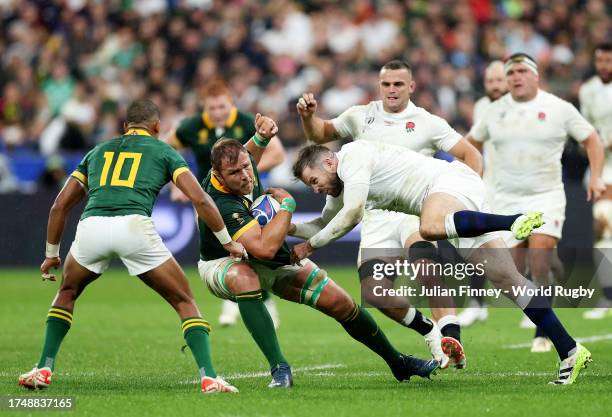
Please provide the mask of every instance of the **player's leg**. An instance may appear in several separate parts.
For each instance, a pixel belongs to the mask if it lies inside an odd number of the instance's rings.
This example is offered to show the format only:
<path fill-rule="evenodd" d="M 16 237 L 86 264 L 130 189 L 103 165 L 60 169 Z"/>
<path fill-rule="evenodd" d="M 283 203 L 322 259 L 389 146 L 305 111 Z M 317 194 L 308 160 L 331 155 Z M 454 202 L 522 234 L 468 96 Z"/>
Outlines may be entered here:
<path fill-rule="evenodd" d="M 87 285 L 95 280 L 99 275 L 80 265 L 69 252 L 64 265 L 60 286 L 47 315 L 44 340 L 41 356 L 36 366 L 32 371 L 20 376 L 19 384 L 30 389 L 38 388 L 42 389 L 49 386 L 57 355 L 63 340 L 70 329 L 72 322 L 75 302 Z"/>
<path fill-rule="evenodd" d="M 181 326 L 186 343 L 191 350 L 199 370 L 202 392 L 206 394 L 218 392 L 237 392 L 237 389 L 218 377 L 212 363 L 208 337 L 210 328 L 208 322 L 202 318 L 194 299 L 185 274 L 165 245 L 156 230 L 150 217 L 139 215 L 128 215 L 115 218 L 112 239 L 112 249 L 120 258 L 127 268 L 130 275 L 137 276 L 147 285 L 157 292 L 175 309 L 181 320 Z"/>
<path fill-rule="evenodd" d="M 552 258 L 552 254 L 559 240 L 552 236 L 539 233 L 531 235 L 528 239 L 528 253 L 527 253 L 529 269 L 532 280 L 537 287 L 548 287 L 553 283 L 551 270 Z M 552 346 L 543 329 L 539 327 L 536 328 L 531 350 L 533 352 L 547 352 L 551 350 Z M 548 300 L 552 306 L 552 295 Z"/>
<path fill-rule="evenodd" d="M 291 278 L 285 281 L 282 290 L 276 293 L 288 300 L 305 304 L 310 306 L 337 320 L 351 337 L 360 342 L 379 355 L 389 366 L 396 379 L 400 381 L 407 380 L 413 375 L 428 377 L 439 367 L 439 361 L 426 361 L 402 354 L 396 350 L 368 312 L 360 308 L 344 290 L 328 277 L 326 272 L 318 268 L 314 263 L 302 261 L 304 266 L 291 272 Z M 276 292 L 280 287 L 276 287 Z"/>
<path fill-rule="evenodd" d="M 385 315 L 401 325 L 414 330 L 423 336 L 432 356 L 441 363 L 441 368 L 447 368 L 449 360 L 443 353 L 441 345 L 442 335 L 437 325 L 409 303 L 406 297 L 380 295 L 380 289 L 390 289 L 394 288 L 395 275 L 384 274 L 383 279 L 375 279 L 375 269 L 386 263 L 404 259 L 404 255 L 397 257 L 405 246 L 423 240 L 418 236 L 419 217 L 405 214 L 378 210 L 370 210 L 365 213 L 362 225 L 358 262 L 361 288 L 362 302 L 374 306 Z M 380 256 L 389 250 L 393 251 L 395 256 L 391 258 Z"/>
<path fill-rule="evenodd" d="M 425 198 L 421 211 L 421 222 L 420 233 L 426 240 L 440 240 L 461 237 L 474 237 L 499 230 L 512 230 L 517 239 L 524 239 L 536 228 L 543 224 L 542 213 L 536 212 L 528 214 L 500 215 L 471 210 L 467 210 L 464 203 L 450 193 L 442 192 L 434 192 Z"/>
<path fill-rule="evenodd" d="M 525 279 L 518 271 L 509 252 L 501 239 L 496 239 L 483 244 L 479 250 L 473 251 L 468 259 L 471 263 L 484 265 L 486 276 L 496 288 L 502 289 L 507 296 L 513 300 L 534 323 L 543 329 L 552 342 L 560 358 L 559 378 L 554 383 L 559 384 L 573 383 L 581 370 L 591 359 L 590 352 L 571 337 L 559 320 L 545 297 L 527 295 L 523 296 L 513 296 L 513 288 L 525 287 L 535 289 L 534 285 Z"/>
<path fill-rule="evenodd" d="M 198 267 L 200 276 L 212 293 L 222 299 L 227 299 L 237 302 L 243 321 L 249 332 L 268 361 L 273 376 L 273 380 L 269 387 L 274 388 L 283 388 L 292 386 L 292 378 L 290 368 L 281 350 L 272 319 L 263 301 L 262 293 L 263 289 L 259 274 L 249 263 L 244 261 L 238 262 L 229 257 L 225 257 L 211 261 L 200 261 Z"/>
<path fill-rule="evenodd" d="M 236 388 L 219 378 L 213 366 L 209 343 L 209 335 L 210 327 L 207 321 L 203 319 L 195 301 L 185 274 L 174 258 L 172 256 L 160 265 L 148 271 L 137 275 L 141 280 L 165 299 L 175 310 L 180 318 L 184 339 L 191 350 L 198 367 L 202 385 L 203 393 L 226 392 L 239 392 Z"/>

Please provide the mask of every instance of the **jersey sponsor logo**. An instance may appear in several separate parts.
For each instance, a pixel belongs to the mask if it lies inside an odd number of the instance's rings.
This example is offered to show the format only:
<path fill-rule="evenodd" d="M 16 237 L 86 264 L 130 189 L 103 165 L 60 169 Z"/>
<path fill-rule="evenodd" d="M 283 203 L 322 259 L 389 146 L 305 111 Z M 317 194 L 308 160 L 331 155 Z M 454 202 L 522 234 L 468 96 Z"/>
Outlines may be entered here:
<path fill-rule="evenodd" d="M 546 114 L 543 112 L 541 110 L 538 114 L 538 118 L 540 121 L 544 121 L 546 118 Z"/>
<path fill-rule="evenodd" d="M 383 122 L 385 126 L 392 126 L 396 123 L 394 121 L 390 120 L 384 120 Z"/>
<path fill-rule="evenodd" d="M 209 133 L 208 129 L 201 129 L 198 133 L 198 143 L 201 144 L 207 144 L 208 142 Z"/>
<path fill-rule="evenodd" d="M 411 121 L 407 121 L 405 125 L 405 128 L 406 132 L 410 133 L 414 131 L 415 127 L 415 123 Z"/>
<path fill-rule="evenodd" d="M 239 213 L 233 213 L 232 216 L 232 218 L 236 220 L 239 224 L 240 225 L 242 226 L 245 222 L 244 218 L 241 217 Z"/>

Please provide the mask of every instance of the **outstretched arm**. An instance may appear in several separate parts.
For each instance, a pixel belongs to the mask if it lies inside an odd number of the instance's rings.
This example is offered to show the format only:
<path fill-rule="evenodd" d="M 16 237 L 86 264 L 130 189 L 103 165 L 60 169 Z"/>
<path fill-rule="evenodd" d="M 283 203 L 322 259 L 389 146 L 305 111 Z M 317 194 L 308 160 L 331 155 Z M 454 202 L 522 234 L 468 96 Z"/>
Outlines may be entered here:
<path fill-rule="evenodd" d="M 305 242 L 299 244 L 293 247 L 292 258 L 294 262 L 299 261 L 311 255 L 315 250 L 328 244 L 342 237 L 355 227 L 362 219 L 369 190 L 369 185 L 362 183 L 352 185 L 345 185 L 343 200 L 343 206 L 335 216 L 329 221 L 325 227 Z"/>
<path fill-rule="evenodd" d="M 318 217 L 310 221 L 298 224 L 292 224 L 288 234 L 303 239 L 309 239 L 323 229 L 338 213 L 342 209 L 343 205 L 342 197 L 334 197 L 328 196 L 320 217 Z"/>

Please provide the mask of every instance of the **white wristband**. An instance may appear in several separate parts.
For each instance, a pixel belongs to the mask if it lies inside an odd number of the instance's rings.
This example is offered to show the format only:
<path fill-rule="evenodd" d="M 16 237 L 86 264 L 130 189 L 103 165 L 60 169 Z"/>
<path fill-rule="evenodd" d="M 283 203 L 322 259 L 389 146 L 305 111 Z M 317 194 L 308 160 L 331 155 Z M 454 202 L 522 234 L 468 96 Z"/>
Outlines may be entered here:
<path fill-rule="evenodd" d="M 218 240 L 223 245 L 230 243 L 232 240 L 228 232 L 226 227 L 223 228 L 223 229 L 217 232 L 213 232 Z"/>
<path fill-rule="evenodd" d="M 47 242 L 46 243 L 45 254 L 46 258 L 50 258 L 59 257 L 60 246 L 59 242 L 58 244 L 51 244 Z"/>

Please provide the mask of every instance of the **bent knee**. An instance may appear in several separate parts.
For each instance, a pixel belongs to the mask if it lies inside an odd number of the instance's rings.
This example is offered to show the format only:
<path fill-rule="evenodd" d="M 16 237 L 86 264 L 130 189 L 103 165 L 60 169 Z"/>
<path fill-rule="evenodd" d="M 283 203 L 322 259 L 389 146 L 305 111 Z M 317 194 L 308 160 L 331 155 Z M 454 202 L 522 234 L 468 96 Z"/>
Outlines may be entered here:
<path fill-rule="evenodd" d="M 429 221 L 421 221 L 419 228 L 419 233 L 423 239 L 428 240 L 436 240 L 439 236 L 441 231 L 439 226 L 433 222 Z"/>
<path fill-rule="evenodd" d="M 259 277 L 254 269 L 250 265 L 245 262 L 241 262 L 233 265 L 227 272 L 225 278 L 225 283 L 228 289 L 235 295 L 242 293 L 261 289 L 261 285 Z"/>

